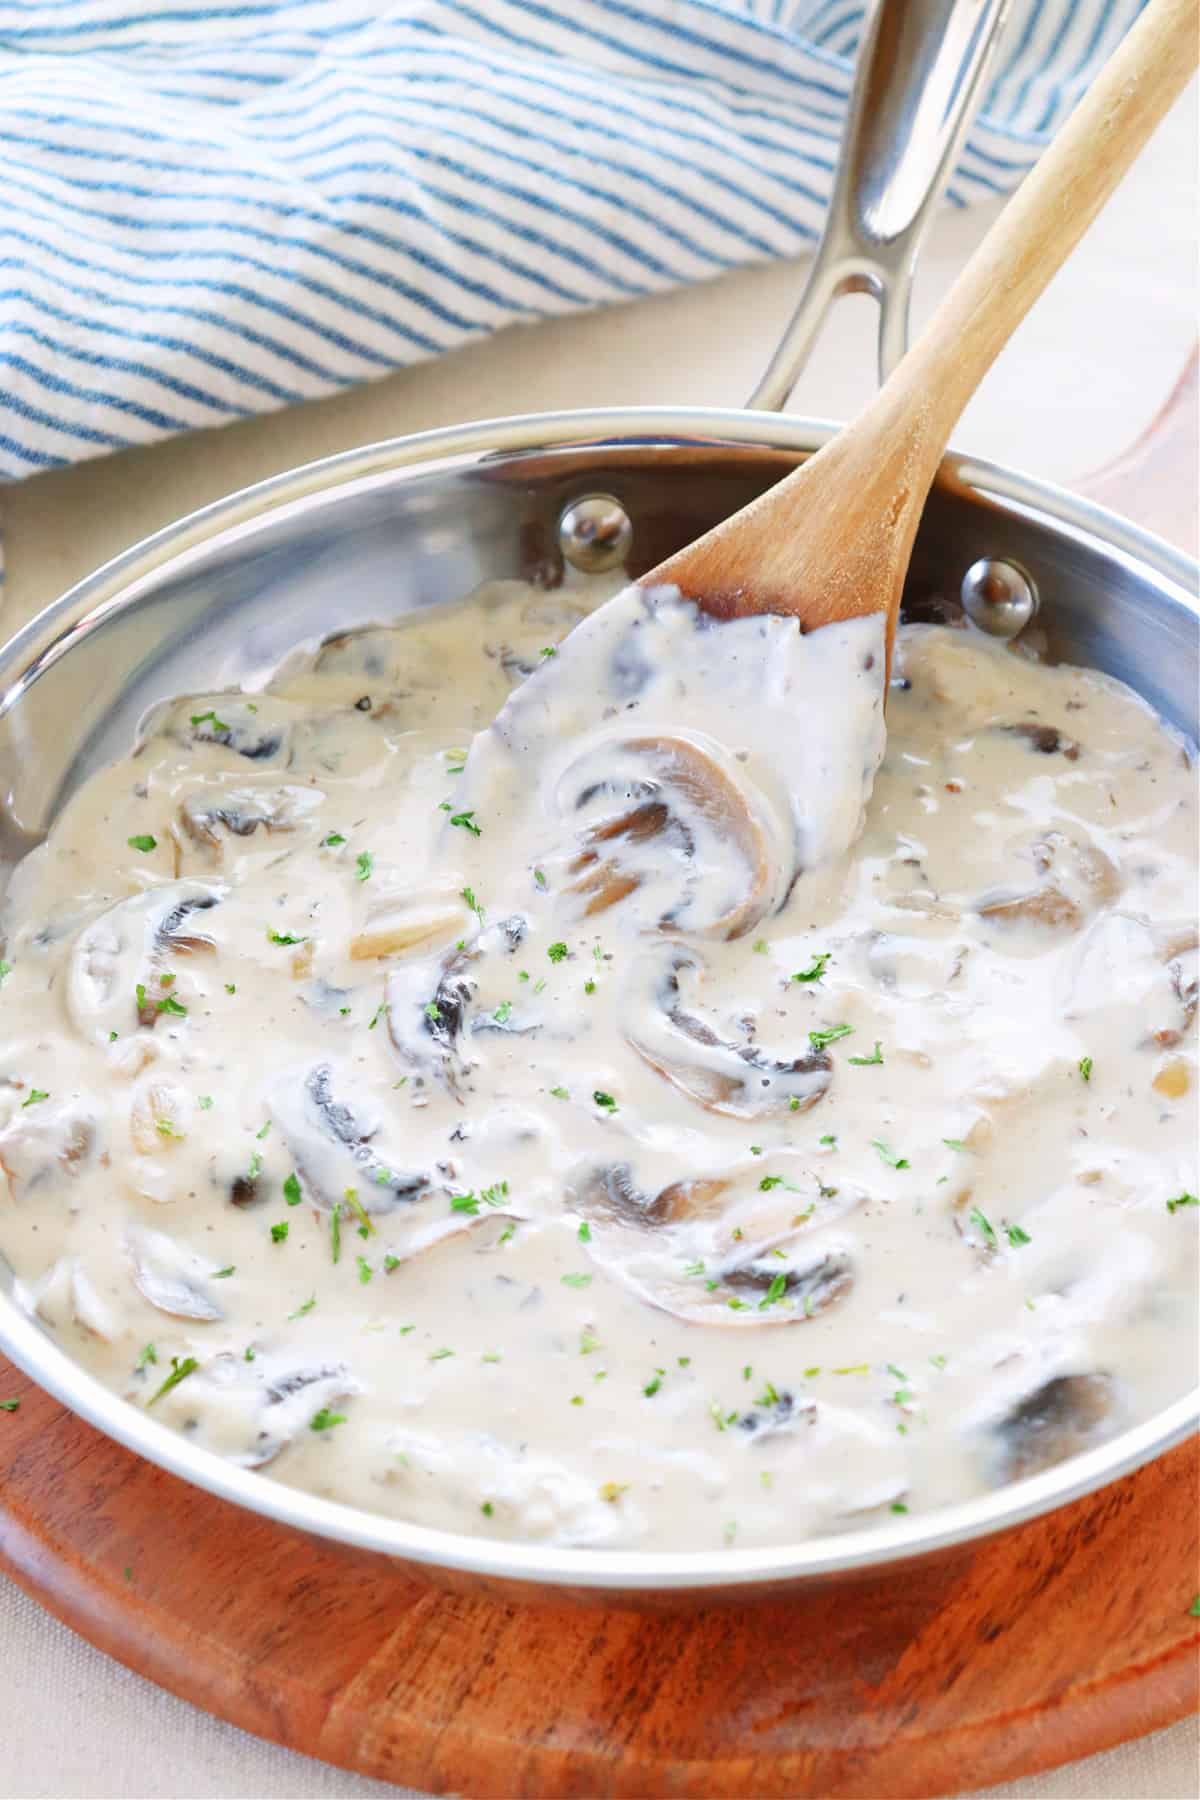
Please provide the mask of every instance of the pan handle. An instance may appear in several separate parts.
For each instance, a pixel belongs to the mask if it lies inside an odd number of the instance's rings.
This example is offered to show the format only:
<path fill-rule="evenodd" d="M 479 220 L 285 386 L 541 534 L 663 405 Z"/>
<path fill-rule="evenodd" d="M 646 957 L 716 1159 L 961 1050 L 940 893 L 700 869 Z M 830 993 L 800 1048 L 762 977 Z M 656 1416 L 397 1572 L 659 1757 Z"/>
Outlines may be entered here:
<path fill-rule="evenodd" d="M 747 403 L 750 408 L 781 411 L 802 371 L 832 301 L 846 292 L 869 292 L 879 301 L 878 362 L 882 383 L 907 348 L 909 302 L 915 262 L 930 219 L 982 97 L 984 80 L 1011 0 L 872 0 L 865 23 L 828 215 L 801 300 L 760 383 Z"/>

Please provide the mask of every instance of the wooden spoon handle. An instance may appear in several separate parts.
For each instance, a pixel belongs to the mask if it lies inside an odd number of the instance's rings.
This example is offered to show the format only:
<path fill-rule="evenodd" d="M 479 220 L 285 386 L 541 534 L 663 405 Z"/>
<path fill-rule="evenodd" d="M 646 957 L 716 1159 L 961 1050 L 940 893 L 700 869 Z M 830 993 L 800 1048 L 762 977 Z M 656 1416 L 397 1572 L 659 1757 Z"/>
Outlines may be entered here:
<path fill-rule="evenodd" d="M 641 579 L 647 584 L 672 583 L 716 617 L 771 611 L 796 617 L 807 630 L 860 615 L 884 613 L 889 660 L 903 583 L 924 502 L 960 413 L 1011 334 L 1078 242 L 1187 81 L 1200 53 L 1200 0 L 1152 0 L 970 260 L 919 338 L 876 396 L 849 426 L 785 480 Z"/>
<path fill-rule="evenodd" d="M 1085 233 L 1188 80 L 1197 62 L 1200 14 L 1197 0 L 1151 0 L 965 267 L 888 386 L 888 404 L 896 412 L 909 412 L 917 395 L 927 408 L 926 429 L 944 447 L 963 409 L 1009 337 Z"/>

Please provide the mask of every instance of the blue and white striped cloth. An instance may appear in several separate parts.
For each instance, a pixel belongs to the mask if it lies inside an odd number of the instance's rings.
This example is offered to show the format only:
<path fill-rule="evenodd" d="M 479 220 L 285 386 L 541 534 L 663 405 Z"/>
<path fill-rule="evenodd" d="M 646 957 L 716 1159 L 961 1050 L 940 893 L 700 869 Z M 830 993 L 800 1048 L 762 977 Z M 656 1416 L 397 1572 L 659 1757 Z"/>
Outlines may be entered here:
<path fill-rule="evenodd" d="M 795 254 L 819 232 L 864 8 L 856 0 L 185 0 L 0 0 L 0 479 L 329 393 L 517 322 L 629 298 L 708 278 L 733 265 Z M 1140 8 L 1141 0 L 1017 0 L 990 94 L 949 192 L 957 205 L 1015 186 Z"/>

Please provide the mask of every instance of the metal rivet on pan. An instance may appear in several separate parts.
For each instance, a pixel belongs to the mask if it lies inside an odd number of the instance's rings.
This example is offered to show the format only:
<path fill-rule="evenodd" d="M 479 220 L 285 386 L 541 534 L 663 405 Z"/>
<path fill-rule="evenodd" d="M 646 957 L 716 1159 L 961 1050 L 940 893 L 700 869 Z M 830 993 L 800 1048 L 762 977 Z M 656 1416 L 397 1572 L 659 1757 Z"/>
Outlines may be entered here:
<path fill-rule="evenodd" d="M 1038 594 L 1031 577 L 1018 565 L 1004 560 L 983 558 L 973 563 L 964 576 L 961 585 L 961 600 L 968 618 L 985 633 L 1001 638 L 1013 638 L 1028 624 L 1038 608 Z"/>
<path fill-rule="evenodd" d="M 563 510 L 558 523 L 558 542 L 565 559 L 582 572 L 595 573 L 610 570 L 624 563 L 632 546 L 632 526 L 626 511 L 614 497 L 604 494 L 588 494 L 573 501 Z"/>

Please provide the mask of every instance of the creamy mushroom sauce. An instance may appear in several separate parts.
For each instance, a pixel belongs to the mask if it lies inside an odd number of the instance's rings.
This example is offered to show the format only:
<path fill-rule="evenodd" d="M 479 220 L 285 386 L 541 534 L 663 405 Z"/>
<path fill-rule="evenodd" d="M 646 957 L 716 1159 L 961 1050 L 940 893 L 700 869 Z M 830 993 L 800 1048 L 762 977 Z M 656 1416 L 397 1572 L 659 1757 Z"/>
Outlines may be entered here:
<path fill-rule="evenodd" d="M 424 1523 L 524 1539 L 676 1549 L 780 1542 L 959 1500 L 1096 1442 L 1185 1392 L 1196 1366 L 1194 795 L 1183 745 L 1128 689 L 1087 670 L 1044 666 L 966 631 L 916 626 L 900 633 L 882 765 L 882 637 L 872 621 L 800 636 L 779 619 L 705 627 L 671 594 L 635 595 L 555 649 L 597 593 L 500 585 L 397 629 L 365 629 L 293 658 L 262 693 L 197 695 L 155 709 L 132 756 L 90 780 L 13 878 L 7 904 L 0 1103 L 0 1247 L 17 1272 L 17 1297 L 110 1387 L 220 1455 L 311 1491 Z"/>

